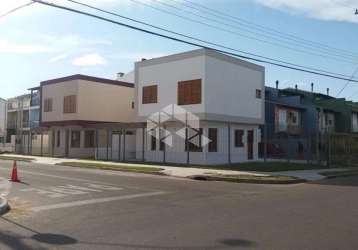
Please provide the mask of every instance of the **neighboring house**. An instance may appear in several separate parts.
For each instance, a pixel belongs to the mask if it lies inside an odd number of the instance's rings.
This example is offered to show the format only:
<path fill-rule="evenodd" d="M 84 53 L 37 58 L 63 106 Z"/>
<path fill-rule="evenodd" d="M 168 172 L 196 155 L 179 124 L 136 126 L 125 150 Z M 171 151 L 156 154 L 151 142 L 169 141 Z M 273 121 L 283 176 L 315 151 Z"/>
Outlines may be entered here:
<path fill-rule="evenodd" d="M 307 136 L 308 130 L 305 126 L 307 122 L 311 120 L 313 115 L 314 111 L 311 107 L 303 105 L 301 102 L 301 96 L 287 96 L 283 95 L 282 91 L 276 88 L 266 87 L 265 90 L 265 98 L 266 96 L 265 105 L 265 130 L 267 134 L 268 139 L 280 137 L 295 136 Z"/>
<path fill-rule="evenodd" d="M 6 114 L 7 116 L 6 109 L 6 100 L 1 98 L 0 99 L 0 144 L 3 144 L 6 142 Z M 0 146 L 1 148 L 1 145 Z"/>
<path fill-rule="evenodd" d="M 258 159 L 258 146 L 261 136 L 259 126 L 264 124 L 264 88 L 265 72 L 264 67 L 206 49 L 201 49 L 178 54 L 137 62 L 135 66 L 136 106 L 139 122 L 144 122 L 148 119 L 159 115 L 159 127 L 154 126 L 143 136 L 143 130 L 137 130 L 137 159 L 144 159 L 151 162 L 160 162 L 200 164 L 223 164 L 233 162 L 244 162 Z M 186 125 L 192 127 L 186 130 Z"/>
<path fill-rule="evenodd" d="M 134 84 L 126 82 L 82 75 L 74 75 L 70 76 L 41 82 L 40 88 L 42 108 L 40 118 L 42 130 L 46 130 L 48 135 L 47 154 L 59 157 L 92 158 L 108 160 L 118 160 L 123 152 L 129 158 L 135 158 L 135 141 L 134 137 L 135 129 L 124 131 L 124 134 L 129 136 L 123 136 L 123 128 L 131 127 L 135 128 L 135 124 L 131 124 L 134 120 Z M 39 137 L 43 137 L 44 132 L 42 131 Z M 126 145 L 123 142 L 122 136 L 126 141 Z M 41 154 L 44 154 L 43 149 Z"/>
<path fill-rule="evenodd" d="M 40 110 L 39 99 L 39 95 L 38 91 L 31 90 L 31 94 L 27 94 L 12 98 L 7 100 L 7 135 L 6 142 L 11 143 L 17 153 L 30 154 L 29 145 L 31 144 L 31 140 L 29 140 L 29 136 L 31 129 L 39 127 L 39 114 Z M 40 147 L 40 145 L 35 143 L 34 147 Z"/>
<path fill-rule="evenodd" d="M 306 128 L 306 133 L 311 135 L 319 133 L 330 133 L 337 132 L 336 122 L 337 124 L 337 118 L 341 112 L 338 108 L 329 104 L 337 100 L 337 99 L 328 95 L 318 93 L 311 91 L 311 92 L 294 88 L 288 88 L 281 90 L 282 95 L 289 96 L 300 96 L 300 103 L 304 106 L 309 109 L 309 119 L 304 120 L 304 125 Z"/>
<path fill-rule="evenodd" d="M 292 109 L 302 108 L 302 117 L 303 135 L 307 136 L 319 133 L 323 134 L 326 133 L 348 133 L 355 132 L 357 125 L 356 126 L 357 121 L 358 105 L 357 103 L 347 101 L 343 98 L 335 98 L 328 95 L 291 88 L 281 89 L 276 89 L 268 87 L 266 89 L 267 94 L 266 107 L 266 124 L 268 128 L 272 122 L 273 117 L 277 117 L 271 107 L 273 104 L 269 102 L 277 103 L 274 105 L 285 105 Z M 277 118 L 285 121 L 285 113 L 281 110 L 283 118 Z"/>

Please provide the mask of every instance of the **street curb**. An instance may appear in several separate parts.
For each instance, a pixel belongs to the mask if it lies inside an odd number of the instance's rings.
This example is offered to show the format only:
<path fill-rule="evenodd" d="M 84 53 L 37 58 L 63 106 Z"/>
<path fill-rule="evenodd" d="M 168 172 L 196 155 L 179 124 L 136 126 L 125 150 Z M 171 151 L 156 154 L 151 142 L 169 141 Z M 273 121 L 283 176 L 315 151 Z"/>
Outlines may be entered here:
<path fill-rule="evenodd" d="M 0 197 L 0 216 L 6 213 L 10 208 L 8 204 L 8 203 L 7 199 Z"/>
<path fill-rule="evenodd" d="M 287 180 L 283 181 L 267 180 L 259 180 L 243 179 L 228 177 L 219 177 L 213 176 L 199 175 L 195 175 L 193 176 L 188 176 L 189 179 L 205 181 L 221 181 L 239 183 L 258 184 L 277 184 L 282 185 L 295 184 L 304 183 L 308 181 L 303 179 Z"/>

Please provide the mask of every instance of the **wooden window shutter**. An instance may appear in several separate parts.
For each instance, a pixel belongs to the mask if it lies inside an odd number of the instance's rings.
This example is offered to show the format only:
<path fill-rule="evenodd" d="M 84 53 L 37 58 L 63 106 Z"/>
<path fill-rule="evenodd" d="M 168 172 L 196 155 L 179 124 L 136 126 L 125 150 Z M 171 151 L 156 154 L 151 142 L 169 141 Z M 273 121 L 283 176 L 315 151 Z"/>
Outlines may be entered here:
<path fill-rule="evenodd" d="M 182 105 L 199 104 L 202 102 L 202 96 L 201 98 L 202 92 L 202 81 L 201 79 L 198 79 L 194 80 L 184 81 L 178 82 L 178 105 Z"/>
<path fill-rule="evenodd" d="M 142 103 L 144 104 L 157 103 L 158 99 L 158 94 L 157 89 L 158 91 L 157 85 L 152 85 L 150 86 L 144 86 L 142 90 Z"/>
<path fill-rule="evenodd" d="M 77 106 L 76 95 L 72 95 L 70 96 L 65 96 L 64 98 L 63 109 L 64 113 L 76 113 L 77 111 Z"/>

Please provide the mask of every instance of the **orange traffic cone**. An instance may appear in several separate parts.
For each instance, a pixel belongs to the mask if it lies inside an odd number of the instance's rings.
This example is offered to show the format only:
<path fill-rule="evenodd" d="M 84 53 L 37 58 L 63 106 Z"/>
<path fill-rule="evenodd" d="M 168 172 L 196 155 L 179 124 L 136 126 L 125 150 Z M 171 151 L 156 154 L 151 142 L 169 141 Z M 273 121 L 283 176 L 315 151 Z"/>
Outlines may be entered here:
<path fill-rule="evenodd" d="M 20 182 L 20 180 L 18 178 L 17 169 L 17 165 L 16 161 L 14 161 L 13 166 L 11 177 L 10 181 L 15 182 Z"/>

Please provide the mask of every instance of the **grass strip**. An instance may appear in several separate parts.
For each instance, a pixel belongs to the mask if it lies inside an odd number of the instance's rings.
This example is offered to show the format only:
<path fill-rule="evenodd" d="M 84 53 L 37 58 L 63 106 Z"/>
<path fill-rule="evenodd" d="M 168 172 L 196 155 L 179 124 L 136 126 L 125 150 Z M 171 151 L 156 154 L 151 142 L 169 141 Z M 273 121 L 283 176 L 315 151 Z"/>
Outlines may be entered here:
<path fill-rule="evenodd" d="M 285 176 L 278 175 L 278 176 L 267 176 L 245 175 L 207 175 L 209 176 L 203 175 L 195 175 L 197 176 L 192 176 L 189 178 L 197 180 L 220 181 L 222 181 L 240 183 L 264 184 L 294 184 L 306 182 L 305 180 L 296 178 L 295 177 Z"/>
<path fill-rule="evenodd" d="M 15 161 L 30 162 L 34 160 L 35 159 L 31 158 L 20 157 L 12 156 L 1 156 L 0 154 L 0 160 L 14 161 L 17 160 Z"/>
<path fill-rule="evenodd" d="M 129 172 L 144 173 L 162 175 L 161 171 L 165 169 L 152 167 L 148 167 L 128 166 L 114 164 L 98 163 L 73 162 L 62 162 L 55 165 L 67 166 L 83 168 L 96 169 L 108 170 L 121 171 Z"/>
<path fill-rule="evenodd" d="M 350 176 L 354 176 L 358 175 L 358 169 L 349 169 L 351 170 L 334 171 L 330 171 L 318 173 L 328 178 L 346 177 Z"/>

